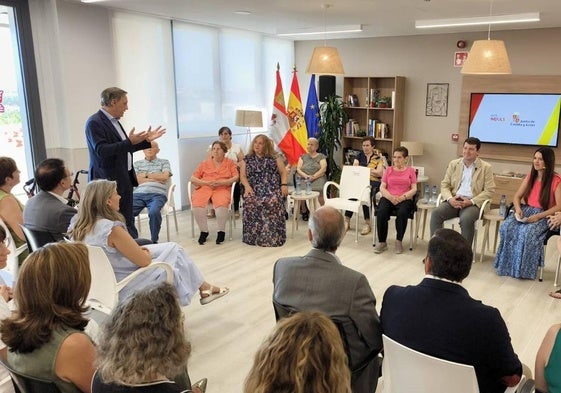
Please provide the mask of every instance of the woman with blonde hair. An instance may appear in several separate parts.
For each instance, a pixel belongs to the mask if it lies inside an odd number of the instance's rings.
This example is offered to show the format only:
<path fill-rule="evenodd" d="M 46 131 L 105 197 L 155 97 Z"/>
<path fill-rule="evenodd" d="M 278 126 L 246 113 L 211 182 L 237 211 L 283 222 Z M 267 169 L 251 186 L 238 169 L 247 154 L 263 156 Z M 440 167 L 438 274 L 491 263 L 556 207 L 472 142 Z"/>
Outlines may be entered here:
<path fill-rule="evenodd" d="M 91 340 L 83 331 L 89 320 L 82 315 L 89 309 L 85 303 L 89 292 L 91 280 L 87 246 L 77 243 L 52 243 L 36 250 L 26 259 L 19 272 L 14 298 L 17 308 L 13 315 L 0 323 L 0 333 L 3 340 L 9 348 L 7 359 L 12 368 L 21 373 L 29 376 L 52 381 L 63 393 L 91 392 L 91 383 L 95 368 L 96 350 Z"/>
<path fill-rule="evenodd" d="M 192 389 L 196 392 L 205 391 L 198 386 L 206 385 L 206 380 L 202 380 L 191 386 L 186 370 L 187 359 L 191 351 L 190 343 L 185 338 L 182 314 L 175 289 L 170 284 L 161 283 L 136 294 L 114 310 L 110 318 L 104 325 L 98 345 L 98 368 L 93 380 L 93 393 L 126 393 L 140 392 L 163 393 L 178 393 L 185 389 Z"/>
<path fill-rule="evenodd" d="M 247 244 L 268 247 L 282 246 L 286 240 L 286 230 L 284 198 L 288 195 L 287 172 L 283 160 L 275 153 L 272 140 L 265 135 L 259 134 L 253 139 L 249 152 L 240 164 L 240 181 L 244 188 L 243 231 L 243 242 Z"/>
<path fill-rule="evenodd" d="M 198 290 L 200 294 L 200 303 L 204 305 L 229 293 L 228 288 L 214 286 L 205 281 L 199 269 L 178 244 L 172 242 L 146 245 L 142 247 L 137 244 L 126 229 L 124 217 L 119 213 L 119 202 L 120 198 L 115 181 L 103 180 L 94 180 L 87 185 L 80 203 L 77 215 L 72 220 L 69 230 L 72 239 L 103 248 L 112 266 L 118 282 L 139 268 L 147 266 L 154 260 L 169 263 L 174 268 L 174 285 L 177 291 L 182 306 L 188 305 L 192 297 Z M 141 274 L 132 281 L 118 294 L 121 301 L 135 292 L 144 288 L 148 285 L 166 280 L 165 272 L 160 269 L 154 269 Z"/>
<path fill-rule="evenodd" d="M 350 382 L 351 378 L 346 356 L 341 338 L 338 330 L 334 323 L 324 314 L 317 312 L 300 312 L 292 316 L 281 320 L 277 324 L 273 332 L 264 342 L 256 353 L 253 366 L 245 382 L 244 393 L 351 393 Z"/>

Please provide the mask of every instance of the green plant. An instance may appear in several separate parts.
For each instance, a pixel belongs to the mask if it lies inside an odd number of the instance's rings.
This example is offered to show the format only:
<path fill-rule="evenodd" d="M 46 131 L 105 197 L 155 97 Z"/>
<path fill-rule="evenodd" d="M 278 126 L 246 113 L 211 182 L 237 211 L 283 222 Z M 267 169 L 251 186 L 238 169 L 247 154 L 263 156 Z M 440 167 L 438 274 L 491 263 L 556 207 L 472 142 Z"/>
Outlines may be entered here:
<path fill-rule="evenodd" d="M 377 99 L 376 103 L 378 107 L 390 107 L 391 105 L 391 97 L 387 96 Z"/>
<path fill-rule="evenodd" d="M 341 169 L 338 164 L 338 160 L 334 158 L 335 151 L 341 147 L 340 137 L 343 126 L 347 121 L 348 117 L 344 109 L 343 102 L 340 96 L 334 95 L 327 97 L 322 103 L 320 107 L 320 121 L 321 133 L 319 137 L 319 149 L 326 155 L 327 161 L 327 179 L 339 183 L 341 173 Z"/>

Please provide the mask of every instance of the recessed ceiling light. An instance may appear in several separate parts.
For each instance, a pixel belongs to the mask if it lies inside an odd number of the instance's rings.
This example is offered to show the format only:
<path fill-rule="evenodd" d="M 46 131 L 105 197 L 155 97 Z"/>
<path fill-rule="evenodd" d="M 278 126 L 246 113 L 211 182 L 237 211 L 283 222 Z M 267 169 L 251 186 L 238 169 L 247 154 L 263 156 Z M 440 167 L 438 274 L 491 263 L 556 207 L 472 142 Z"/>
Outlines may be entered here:
<path fill-rule="evenodd" d="M 240 10 L 233 12 L 238 15 L 249 15 L 253 14 L 249 11 L 245 10 Z"/>

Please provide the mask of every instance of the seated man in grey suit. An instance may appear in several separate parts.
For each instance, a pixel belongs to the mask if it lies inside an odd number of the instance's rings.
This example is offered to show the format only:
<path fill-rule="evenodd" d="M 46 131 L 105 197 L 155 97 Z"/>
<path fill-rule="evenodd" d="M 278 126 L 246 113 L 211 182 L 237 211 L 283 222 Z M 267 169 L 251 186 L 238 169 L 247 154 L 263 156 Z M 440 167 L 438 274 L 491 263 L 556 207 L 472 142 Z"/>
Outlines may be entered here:
<path fill-rule="evenodd" d="M 471 298 L 461 283 L 469 274 L 472 264 L 473 256 L 470 244 L 458 233 L 449 229 L 438 229 L 429 242 L 427 255 L 424 260 L 425 277 L 419 285 L 403 287 L 391 285 L 384 294 L 381 313 L 382 326 L 384 334 L 403 345 L 431 356 L 455 362 L 474 366 L 480 392 L 485 393 L 504 392 L 507 386 L 514 386 L 519 382 L 523 367 L 513 349 L 507 327 L 498 310 Z"/>
<path fill-rule="evenodd" d="M 23 215 L 24 225 L 30 229 L 45 232 L 50 232 L 56 240 L 62 240 L 63 234 L 67 232 L 71 218 L 77 213 L 76 209 L 67 205 L 67 201 L 63 194 L 72 187 L 72 172 L 67 168 L 62 160 L 55 158 L 43 160 L 36 168 L 35 173 L 35 181 L 40 190 L 38 194 L 28 200 L 24 208 Z"/>
<path fill-rule="evenodd" d="M 348 342 L 354 363 L 365 363 L 365 367 L 352 373 L 352 389 L 354 393 L 375 392 L 379 375 L 377 356 L 382 347 L 380 322 L 375 308 L 376 300 L 366 277 L 362 274 L 344 266 L 335 253 L 345 234 L 344 218 L 335 208 L 324 206 L 317 210 L 309 220 L 308 237 L 313 247 L 306 256 L 282 258 L 275 263 L 273 279 L 274 287 L 273 299 L 276 303 L 300 311 L 319 311 L 331 316 L 348 316 L 358 331 L 356 342 Z"/>

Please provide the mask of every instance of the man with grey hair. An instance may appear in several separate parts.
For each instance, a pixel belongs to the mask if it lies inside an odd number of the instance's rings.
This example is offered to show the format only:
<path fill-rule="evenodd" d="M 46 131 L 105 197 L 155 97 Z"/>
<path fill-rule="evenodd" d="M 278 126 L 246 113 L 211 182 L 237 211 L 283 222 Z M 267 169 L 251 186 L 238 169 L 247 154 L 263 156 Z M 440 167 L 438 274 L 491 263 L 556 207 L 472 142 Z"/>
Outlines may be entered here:
<path fill-rule="evenodd" d="M 85 130 L 90 161 L 89 168 L 89 180 L 102 179 L 113 180 L 117 182 L 117 191 L 121 198 L 119 204 L 120 212 L 125 218 L 127 228 L 132 237 L 136 239 L 139 235 L 134 225 L 133 208 L 133 187 L 138 186 L 137 178 L 133 167 L 132 154 L 136 151 L 151 148 L 151 142 L 165 134 L 165 129 L 158 127 L 153 130 L 149 127 L 146 131 L 135 132 L 135 127 L 127 134 L 119 121 L 128 108 L 127 92 L 117 87 L 110 87 L 102 91 L 100 99 L 101 109 L 87 119 Z"/>
<path fill-rule="evenodd" d="M 362 337 L 361 342 L 349 342 L 348 346 L 353 355 L 353 363 L 362 363 L 367 365 L 360 370 L 352 373 L 352 384 L 353 392 L 372 392 L 376 390 L 379 373 L 376 355 L 382 348 L 381 328 L 379 318 L 375 308 L 376 300 L 366 277 L 362 274 L 343 265 L 335 253 L 345 235 L 344 219 L 340 212 L 332 207 L 324 206 L 315 211 L 308 222 L 308 238 L 314 248 L 304 256 L 281 258 L 275 263 L 273 277 L 274 288 L 273 299 L 275 303 L 300 311 L 319 311 L 331 316 L 348 316 L 358 332 L 358 337 Z"/>

